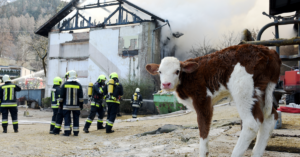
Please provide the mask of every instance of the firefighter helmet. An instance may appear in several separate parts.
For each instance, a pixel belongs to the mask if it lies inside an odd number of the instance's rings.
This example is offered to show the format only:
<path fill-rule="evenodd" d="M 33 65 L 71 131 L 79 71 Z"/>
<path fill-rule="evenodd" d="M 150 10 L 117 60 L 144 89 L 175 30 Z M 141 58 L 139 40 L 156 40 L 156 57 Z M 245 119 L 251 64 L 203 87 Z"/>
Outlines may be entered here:
<path fill-rule="evenodd" d="M 135 92 L 140 92 L 140 89 L 138 88 L 136 88 Z"/>
<path fill-rule="evenodd" d="M 101 75 L 99 76 L 97 81 L 100 83 L 104 80 L 106 81 L 106 79 L 105 75 Z"/>
<path fill-rule="evenodd" d="M 72 70 L 68 72 L 69 75 L 69 79 L 77 79 L 77 75 L 76 71 Z"/>
<path fill-rule="evenodd" d="M 109 79 L 118 78 L 118 74 L 116 72 L 112 72 L 114 73 L 111 73 L 109 77 L 111 78 Z"/>
<path fill-rule="evenodd" d="M 56 85 L 61 85 L 62 79 L 59 77 L 55 77 L 53 81 L 53 84 Z"/>
<path fill-rule="evenodd" d="M 3 79 L 4 84 L 6 82 L 10 82 L 11 80 L 9 76 L 10 75 L 5 75 L 4 74 Z"/>

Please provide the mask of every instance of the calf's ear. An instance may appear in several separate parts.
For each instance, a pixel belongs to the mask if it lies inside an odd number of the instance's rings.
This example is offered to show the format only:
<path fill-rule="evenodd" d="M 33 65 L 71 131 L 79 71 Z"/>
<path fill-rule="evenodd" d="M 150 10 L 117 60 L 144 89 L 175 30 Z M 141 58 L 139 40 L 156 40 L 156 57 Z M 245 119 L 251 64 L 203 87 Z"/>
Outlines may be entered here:
<path fill-rule="evenodd" d="M 180 66 L 181 66 L 183 72 L 190 73 L 191 73 L 198 69 L 199 66 L 198 63 L 194 62 L 180 62 Z"/>
<path fill-rule="evenodd" d="M 147 64 L 146 66 L 146 70 L 152 75 L 157 75 L 158 74 L 158 70 L 160 65 L 158 64 Z"/>

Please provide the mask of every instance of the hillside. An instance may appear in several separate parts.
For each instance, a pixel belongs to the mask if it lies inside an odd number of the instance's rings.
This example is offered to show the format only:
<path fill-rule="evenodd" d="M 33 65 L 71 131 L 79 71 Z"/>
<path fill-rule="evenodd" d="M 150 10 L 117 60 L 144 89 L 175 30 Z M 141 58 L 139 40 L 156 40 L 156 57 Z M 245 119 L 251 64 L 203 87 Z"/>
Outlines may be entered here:
<path fill-rule="evenodd" d="M 41 49 L 40 47 L 48 47 L 44 45 L 49 41 L 44 38 L 34 34 L 34 30 L 39 27 L 52 16 L 58 11 L 66 5 L 66 2 L 58 0 L 0 0 L 0 57 L 3 58 L 7 58 L 16 61 L 17 65 L 24 66 L 26 65 L 29 69 L 35 70 L 39 70 L 43 69 L 42 60 L 45 60 L 45 54 L 47 51 Z"/>

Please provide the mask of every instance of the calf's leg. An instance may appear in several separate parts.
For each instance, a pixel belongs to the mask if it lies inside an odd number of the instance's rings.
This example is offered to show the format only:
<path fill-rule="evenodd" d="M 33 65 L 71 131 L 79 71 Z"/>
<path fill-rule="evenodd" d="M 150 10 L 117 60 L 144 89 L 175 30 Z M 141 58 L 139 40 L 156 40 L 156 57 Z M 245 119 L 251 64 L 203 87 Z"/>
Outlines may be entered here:
<path fill-rule="evenodd" d="M 197 119 L 200 135 L 199 157 L 204 157 L 208 156 L 209 152 L 208 143 L 208 136 L 210 128 L 210 126 L 213 114 L 213 109 L 211 103 L 211 99 L 210 97 L 206 97 L 206 99 L 201 102 L 195 101 L 194 99 L 194 107 L 197 114 Z"/>

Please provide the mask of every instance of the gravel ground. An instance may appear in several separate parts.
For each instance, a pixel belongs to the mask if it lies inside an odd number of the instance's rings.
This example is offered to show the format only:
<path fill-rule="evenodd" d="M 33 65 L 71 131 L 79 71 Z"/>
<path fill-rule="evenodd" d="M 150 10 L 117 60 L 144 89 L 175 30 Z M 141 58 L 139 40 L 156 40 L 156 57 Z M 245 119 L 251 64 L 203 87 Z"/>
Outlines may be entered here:
<path fill-rule="evenodd" d="M 9 125 L 8 134 L 0 134 L 0 138 L 1 156 L 28 156 L 32 157 L 37 156 L 82 156 L 133 157 L 166 156 L 164 157 L 175 156 L 181 157 L 190 156 L 197 156 L 199 149 L 199 133 L 198 129 L 180 129 L 170 133 L 159 134 L 143 136 L 134 136 L 144 132 L 155 130 L 166 124 L 171 124 L 187 126 L 197 126 L 195 111 L 182 116 L 176 117 L 134 122 L 126 122 L 116 123 L 114 127 L 115 133 L 111 134 L 106 134 L 104 130 L 97 131 L 95 123 L 91 126 L 89 134 L 84 134 L 82 130 L 83 126 L 80 127 L 80 133 L 78 137 L 72 136 L 68 137 L 64 137 L 60 135 L 49 135 L 49 126 L 52 113 L 50 112 L 35 110 L 29 110 L 31 117 L 23 117 L 24 108 L 19 108 L 19 133 L 13 133 L 12 125 Z M 213 120 L 218 120 L 212 126 L 210 134 L 210 156 L 230 156 L 238 138 L 237 136 L 240 130 L 240 125 L 226 126 L 227 123 L 239 120 L 235 106 L 223 106 L 215 108 Z M 299 114 L 282 114 L 285 129 L 292 129 L 296 134 L 300 134 L 300 127 L 296 124 L 290 123 L 290 119 L 295 119 L 300 118 Z M 271 157 L 285 156 L 292 157 L 300 156 L 299 154 L 275 152 L 273 151 L 265 151 L 264 156 Z M 277 143 L 284 143 L 284 138 L 275 138 L 269 141 Z M 300 138 L 293 138 L 293 142 L 300 147 Z M 245 154 L 245 156 L 251 156 L 250 148 Z M 80 123 L 84 124 L 85 118 L 80 118 Z M 129 116 L 122 116 L 121 119 L 131 118 Z"/>

